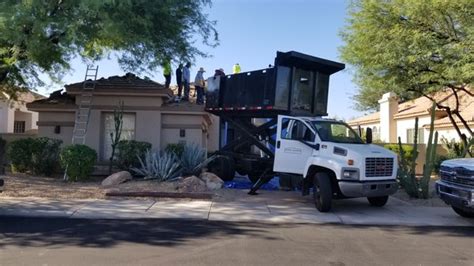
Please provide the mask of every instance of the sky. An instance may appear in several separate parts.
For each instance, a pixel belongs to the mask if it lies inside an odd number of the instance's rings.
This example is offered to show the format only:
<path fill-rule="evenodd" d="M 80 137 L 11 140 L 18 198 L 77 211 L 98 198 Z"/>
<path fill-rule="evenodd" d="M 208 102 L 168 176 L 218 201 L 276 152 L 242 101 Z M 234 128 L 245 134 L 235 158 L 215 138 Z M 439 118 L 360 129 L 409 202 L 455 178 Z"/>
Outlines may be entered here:
<path fill-rule="evenodd" d="M 264 68 L 273 63 L 277 51 L 296 51 L 323 58 L 343 63 L 339 57 L 338 48 L 344 44 L 338 34 L 346 23 L 346 18 L 348 1 L 340 0 L 214 0 L 211 8 L 206 9 L 210 19 L 217 21 L 216 28 L 219 35 L 220 45 L 214 48 L 197 43 L 196 46 L 212 56 L 208 58 L 197 58 L 191 69 L 192 77 L 200 67 L 204 68 L 209 76 L 213 75 L 215 69 L 223 68 L 227 74 L 231 73 L 233 64 L 239 63 L 243 72 Z M 333 74 L 330 79 L 328 110 L 329 116 L 348 119 L 363 115 L 353 109 L 354 103 L 350 97 L 356 93 L 357 89 L 348 70 L 350 66 L 346 65 L 346 70 Z M 99 68 L 99 78 L 126 74 L 120 68 L 116 60 L 112 58 L 98 62 Z M 76 58 L 72 63 L 72 71 L 61 81 L 65 84 L 83 81 L 86 67 L 82 61 Z M 63 87 L 58 84 L 54 84 L 38 90 L 41 94 L 47 95 L 53 91 Z M 156 81 L 164 84 L 164 78 L 160 69 L 150 77 Z M 173 76 L 172 84 L 176 83 Z"/>

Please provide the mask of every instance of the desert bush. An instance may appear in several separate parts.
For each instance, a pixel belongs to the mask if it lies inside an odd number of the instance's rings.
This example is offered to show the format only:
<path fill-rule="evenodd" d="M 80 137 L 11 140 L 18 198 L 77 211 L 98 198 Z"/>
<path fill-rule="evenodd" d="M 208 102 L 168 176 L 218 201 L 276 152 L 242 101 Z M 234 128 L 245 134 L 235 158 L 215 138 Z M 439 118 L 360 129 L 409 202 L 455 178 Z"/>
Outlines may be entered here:
<path fill-rule="evenodd" d="M 41 137 L 33 140 L 31 144 L 31 161 L 29 167 L 28 167 L 34 174 L 50 176 L 58 169 L 59 156 L 60 150 L 60 146 L 62 143 L 62 141 L 57 139 L 52 139 L 45 137 Z"/>
<path fill-rule="evenodd" d="M 185 148 L 185 144 L 183 143 L 171 143 L 173 144 L 168 144 L 165 149 L 165 153 L 166 152 L 170 153 L 168 152 L 174 153 L 177 157 L 181 157 Z"/>
<path fill-rule="evenodd" d="M 206 150 L 195 144 L 190 145 L 185 145 L 182 154 L 180 158 L 180 163 L 182 171 L 183 176 L 194 175 L 199 175 L 204 167 L 216 157 L 212 156 L 207 159 L 207 154 Z"/>
<path fill-rule="evenodd" d="M 24 173 L 31 169 L 32 150 L 33 146 L 34 140 L 33 138 L 27 138 L 15 140 L 9 143 L 7 149 L 7 157 L 10 162 L 12 172 L 17 172 Z"/>
<path fill-rule="evenodd" d="M 142 158 L 148 150 L 150 150 L 152 146 L 151 143 L 132 140 L 123 140 L 119 142 L 117 147 L 118 151 L 116 157 L 116 164 L 120 169 L 125 170 L 129 170 L 133 168 L 137 168 L 141 166 L 140 165 L 139 158 Z"/>
<path fill-rule="evenodd" d="M 140 164 L 140 168 L 132 168 L 132 171 L 139 175 L 145 176 L 145 179 L 156 179 L 159 181 L 166 181 L 174 178 L 180 175 L 180 165 L 179 161 L 177 157 L 174 153 L 169 152 L 165 152 L 161 153 L 148 150 L 142 158 L 137 156 Z"/>
<path fill-rule="evenodd" d="M 65 169 L 66 173 L 70 180 L 75 181 L 79 181 L 86 180 L 91 174 L 93 170 L 94 165 L 97 159 L 97 155 L 96 151 L 85 145 L 77 144 L 65 147 L 60 154 L 60 160 L 61 166 Z"/>

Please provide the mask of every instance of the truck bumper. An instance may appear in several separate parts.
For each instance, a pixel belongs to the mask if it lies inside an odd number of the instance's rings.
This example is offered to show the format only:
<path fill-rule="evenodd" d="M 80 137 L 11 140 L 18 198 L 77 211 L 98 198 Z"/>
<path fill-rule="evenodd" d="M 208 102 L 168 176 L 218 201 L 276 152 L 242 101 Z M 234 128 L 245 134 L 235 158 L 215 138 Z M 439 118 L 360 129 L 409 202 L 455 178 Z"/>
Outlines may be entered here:
<path fill-rule="evenodd" d="M 382 180 L 380 181 L 361 181 L 357 182 L 339 181 L 339 187 L 343 195 L 347 197 L 371 197 L 386 196 L 394 194 L 398 188 L 398 184 L 396 180 Z"/>
<path fill-rule="evenodd" d="M 474 189 L 462 186 L 456 185 L 438 180 L 436 183 L 436 191 L 442 200 L 449 205 L 462 208 L 474 208 Z"/>

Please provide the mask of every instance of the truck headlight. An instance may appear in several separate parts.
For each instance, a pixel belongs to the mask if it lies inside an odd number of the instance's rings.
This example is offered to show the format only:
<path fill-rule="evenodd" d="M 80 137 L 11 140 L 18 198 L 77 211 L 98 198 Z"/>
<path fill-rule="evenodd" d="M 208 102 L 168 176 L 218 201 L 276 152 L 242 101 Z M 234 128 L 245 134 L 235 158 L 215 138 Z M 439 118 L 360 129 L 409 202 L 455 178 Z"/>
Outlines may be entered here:
<path fill-rule="evenodd" d="M 342 178 L 345 179 L 354 180 L 358 180 L 359 178 L 359 171 L 354 169 L 344 169 L 342 174 Z"/>

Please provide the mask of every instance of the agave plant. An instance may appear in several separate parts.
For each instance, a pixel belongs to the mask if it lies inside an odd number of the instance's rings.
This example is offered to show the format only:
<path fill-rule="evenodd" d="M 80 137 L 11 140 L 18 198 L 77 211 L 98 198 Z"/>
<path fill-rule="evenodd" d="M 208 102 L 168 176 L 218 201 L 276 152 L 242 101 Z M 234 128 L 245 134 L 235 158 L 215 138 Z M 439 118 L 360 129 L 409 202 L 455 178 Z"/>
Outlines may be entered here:
<path fill-rule="evenodd" d="M 142 158 L 138 157 L 141 167 L 139 168 L 131 168 L 136 173 L 145 176 L 145 179 L 156 179 L 161 182 L 162 181 L 166 181 L 172 179 L 176 177 L 180 174 L 180 163 L 177 157 L 172 153 L 166 153 L 154 152 L 149 150 L 145 154 L 143 161 Z"/>
<path fill-rule="evenodd" d="M 180 163 L 183 175 L 199 175 L 202 169 L 210 162 L 216 157 L 212 156 L 206 159 L 207 155 L 206 150 L 195 144 L 190 145 L 186 145 L 183 150 L 182 154 L 180 158 Z"/>

